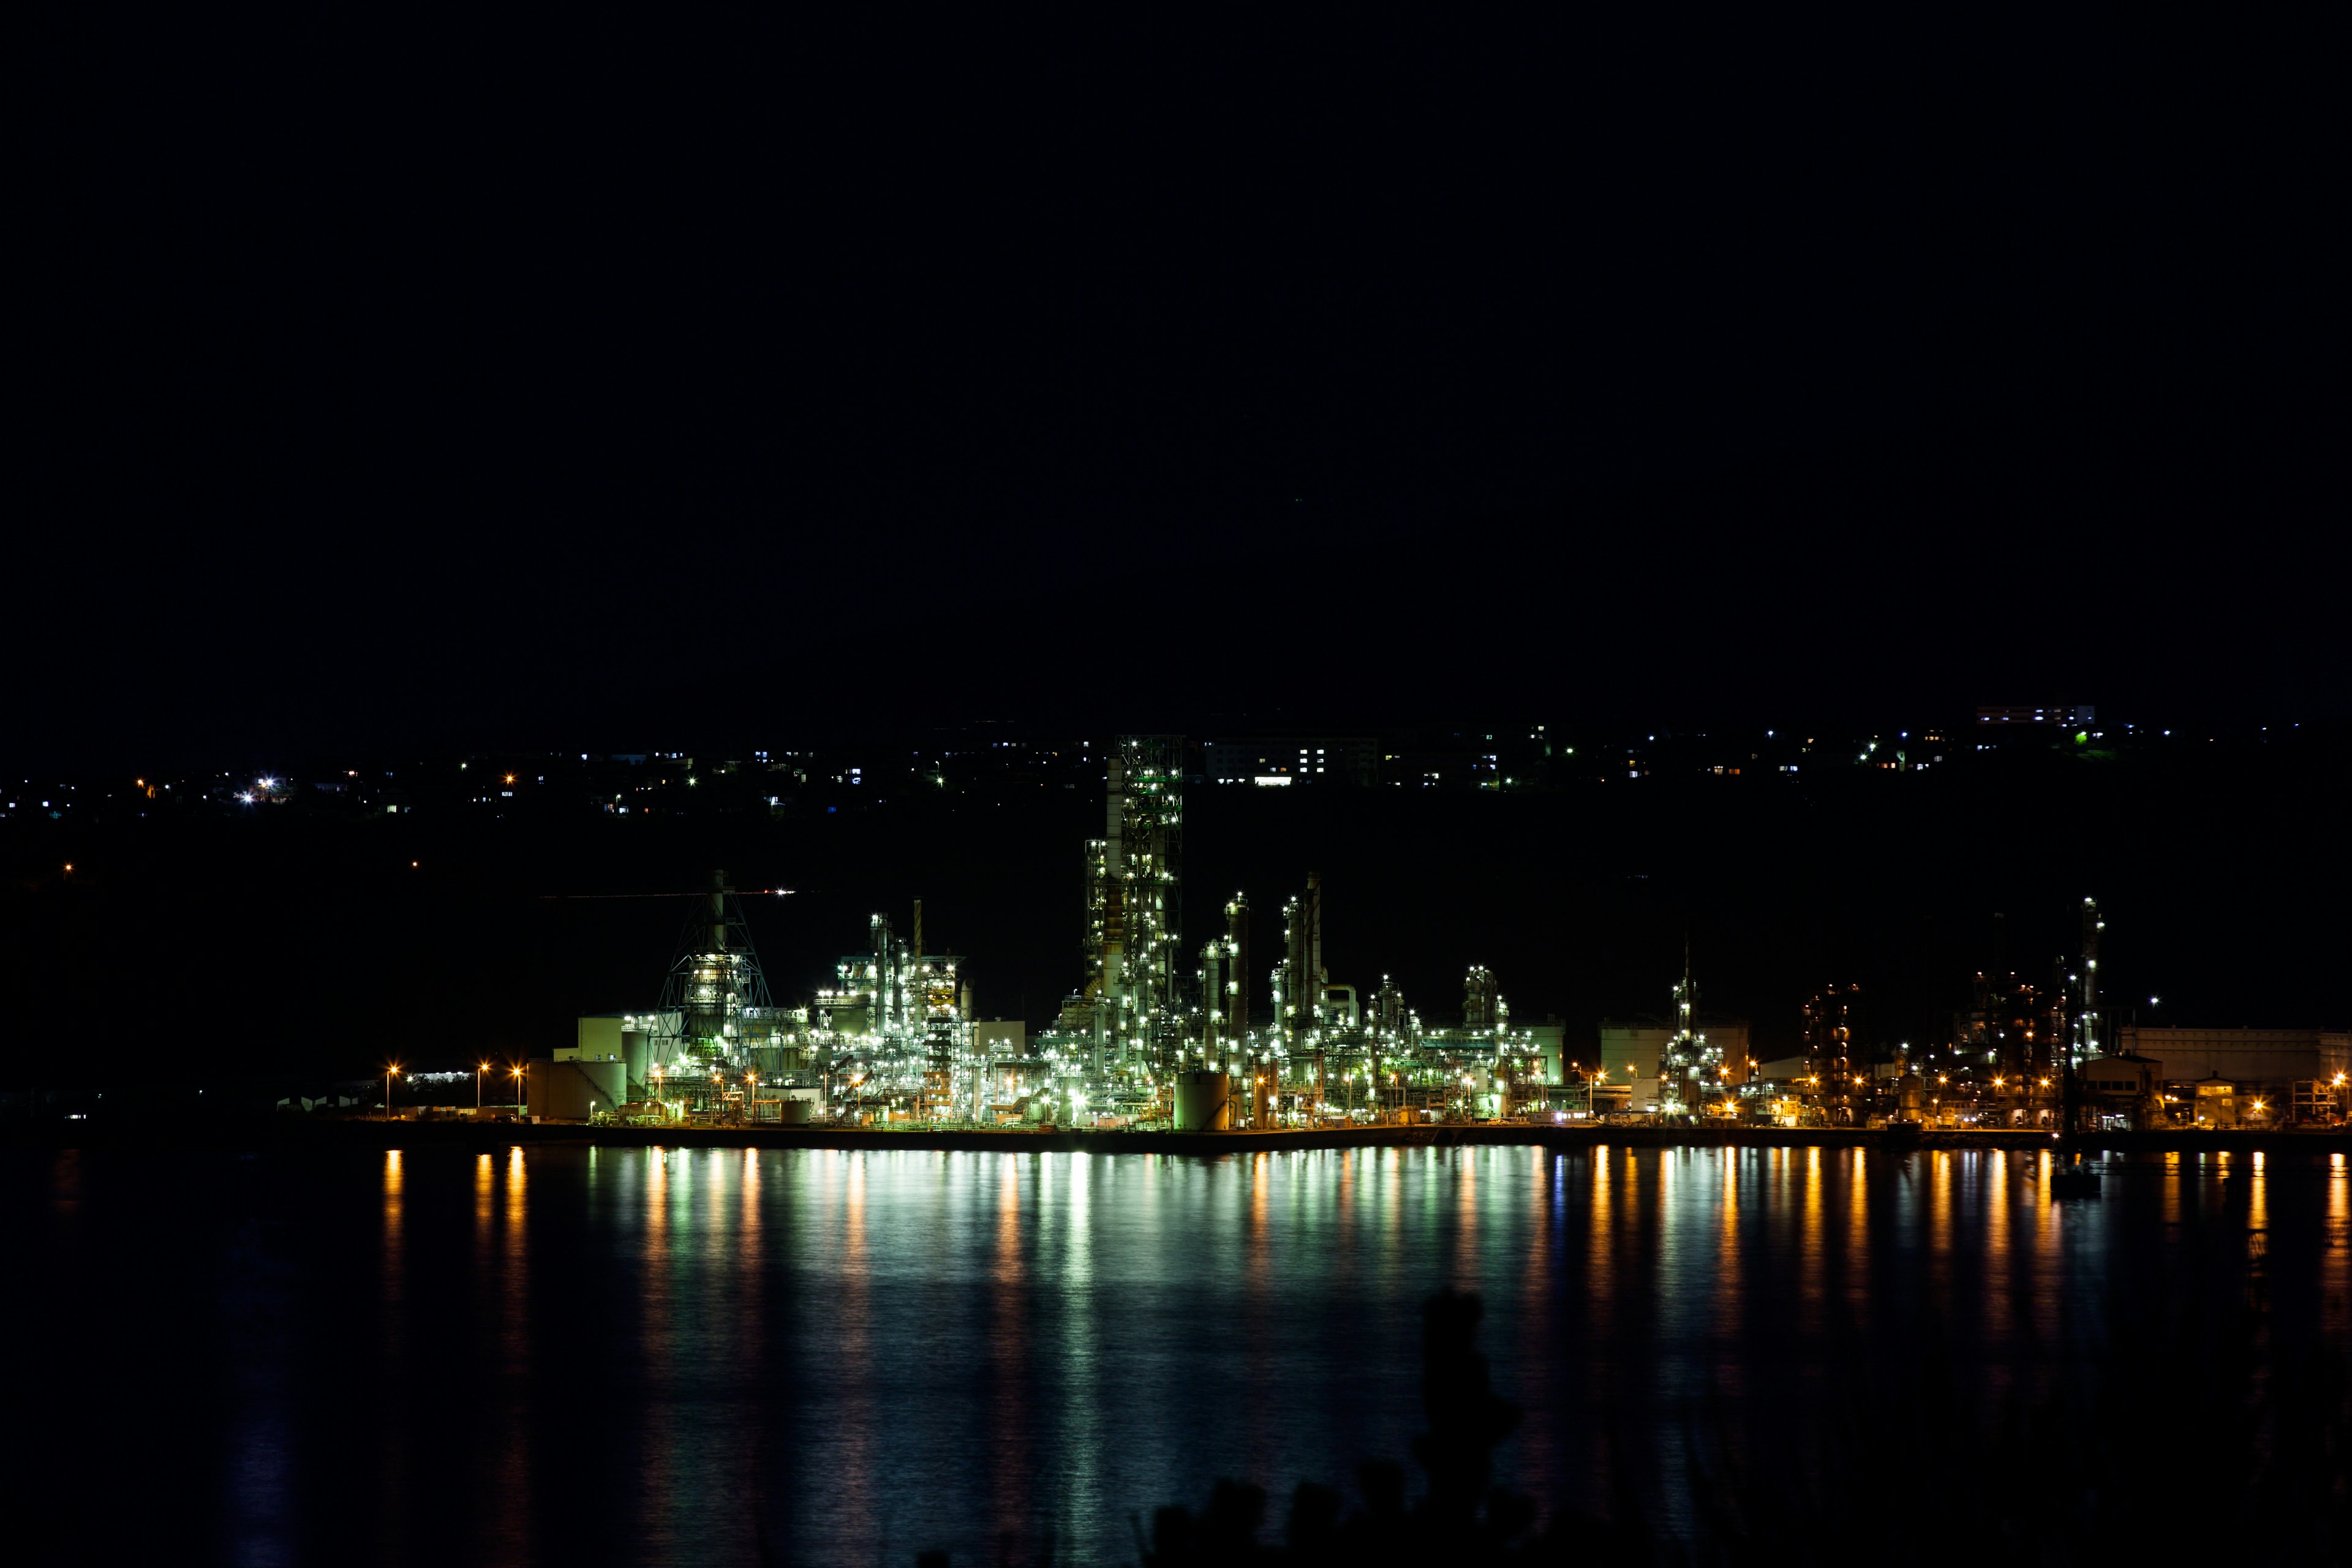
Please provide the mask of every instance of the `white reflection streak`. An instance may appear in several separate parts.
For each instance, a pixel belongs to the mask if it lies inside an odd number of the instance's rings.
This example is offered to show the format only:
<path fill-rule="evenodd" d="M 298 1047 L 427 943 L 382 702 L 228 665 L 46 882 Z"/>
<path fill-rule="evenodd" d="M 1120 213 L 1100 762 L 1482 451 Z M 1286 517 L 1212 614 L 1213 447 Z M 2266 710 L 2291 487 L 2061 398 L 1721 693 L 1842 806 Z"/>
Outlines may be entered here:
<path fill-rule="evenodd" d="M 1070 1496 L 1091 1497 L 1099 1490 L 1097 1460 L 1102 1443 L 1101 1408 L 1105 1396 L 1105 1371 L 1097 1342 L 1097 1294 L 1093 1288 L 1090 1225 L 1090 1178 L 1096 1157 L 1089 1153 L 1069 1153 L 1066 1181 L 1067 1216 L 1061 1314 L 1065 1328 L 1065 1352 L 1070 1374 L 1071 1403 L 1066 1414 L 1072 1436 Z M 1160 1165 L 1146 1173 L 1152 1185 L 1172 1174 L 1171 1166 Z"/>

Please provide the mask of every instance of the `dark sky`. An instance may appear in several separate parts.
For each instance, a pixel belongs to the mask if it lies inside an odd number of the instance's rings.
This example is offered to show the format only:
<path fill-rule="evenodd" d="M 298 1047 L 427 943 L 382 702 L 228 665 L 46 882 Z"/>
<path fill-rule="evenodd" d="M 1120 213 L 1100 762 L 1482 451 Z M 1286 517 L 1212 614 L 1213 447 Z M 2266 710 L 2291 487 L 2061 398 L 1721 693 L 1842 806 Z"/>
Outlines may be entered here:
<path fill-rule="evenodd" d="M 2316 52 L 2251 24 L 1894 6 L 1844 19 L 1685 6 L 964 7 L 540 7 L 525 13 L 365 4 L 239 20 L 179 10 L 118 27 L 96 85 L 45 140 L 37 416 L 26 426 L 39 503 L 13 543 L 11 749 L 58 763 L 408 743 L 686 744 L 864 719 L 1201 724 L 1210 713 L 1408 719 L 1513 710 L 1654 722 L 1939 717 L 1979 701 L 2069 699 L 2148 712 L 2344 713 L 2352 704 L 2333 536 L 2341 518 L 2340 261 Z"/>

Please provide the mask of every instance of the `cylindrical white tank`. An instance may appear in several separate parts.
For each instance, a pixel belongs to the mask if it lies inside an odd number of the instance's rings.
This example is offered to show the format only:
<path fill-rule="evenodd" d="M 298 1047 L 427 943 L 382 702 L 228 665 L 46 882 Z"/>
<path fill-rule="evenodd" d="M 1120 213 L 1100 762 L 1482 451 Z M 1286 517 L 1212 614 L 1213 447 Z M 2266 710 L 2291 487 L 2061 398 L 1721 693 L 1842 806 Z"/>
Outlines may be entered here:
<path fill-rule="evenodd" d="M 1201 1131 L 1229 1129 L 1232 1125 L 1231 1080 L 1228 1075 L 1219 1070 L 1186 1070 L 1178 1076 L 1175 1099 L 1175 1130 Z"/>

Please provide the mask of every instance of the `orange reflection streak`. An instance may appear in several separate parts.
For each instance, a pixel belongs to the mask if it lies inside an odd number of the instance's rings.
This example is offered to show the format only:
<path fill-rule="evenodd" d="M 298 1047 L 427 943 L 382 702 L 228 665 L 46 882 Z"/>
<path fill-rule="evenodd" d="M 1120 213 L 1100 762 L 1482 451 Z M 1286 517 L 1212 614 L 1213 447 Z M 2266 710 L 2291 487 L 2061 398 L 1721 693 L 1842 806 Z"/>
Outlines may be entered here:
<path fill-rule="evenodd" d="M 387 1310 L 386 1332 L 388 1344 L 395 1355 L 400 1348 L 401 1321 L 392 1310 L 403 1298 L 404 1193 L 404 1177 L 402 1151 L 387 1149 L 383 1181 L 383 1299 Z"/>
<path fill-rule="evenodd" d="M 1027 1451 L 1023 1431 L 1024 1368 L 1024 1302 L 1019 1289 L 1025 1271 L 1022 1256 L 1020 1172 L 1023 1156 L 1008 1153 L 997 1156 L 993 1173 L 997 1185 L 997 1219 L 991 1274 L 998 1288 L 990 1300 L 989 1356 L 995 1394 L 991 1411 L 993 1427 L 989 1443 L 994 1531 L 1000 1540 L 1017 1538 L 1026 1531 L 1031 1488 L 1026 1464 Z"/>
<path fill-rule="evenodd" d="M 2046 1335 L 2055 1331 L 2063 1287 L 2060 1277 L 2062 1254 L 2061 1242 L 2064 1205 L 2049 1200 L 2056 1167 L 2053 1154 L 2045 1147 L 2036 1157 L 2037 1174 L 2034 1188 L 2037 1238 L 2027 1261 L 2032 1278 L 2032 1316 L 2037 1331 Z"/>
<path fill-rule="evenodd" d="M 1806 1334 L 1817 1334 L 1822 1331 L 1825 1255 L 1824 1219 L 1821 1148 L 1816 1145 L 1806 1148 L 1803 1169 L 1799 1249 L 1800 1324 Z"/>
<path fill-rule="evenodd" d="M 1739 1182 L 1742 1151 L 1727 1147 L 1719 1151 L 1723 1178 L 1718 1205 L 1718 1236 L 1716 1302 L 1718 1335 L 1727 1342 L 1736 1342 L 1740 1332 L 1744 1310 L 1741 1267 Z M 1738 1363 L 1733 1356 L 1720 1369 L 1727 1389 L 1736 1394 L 1738 1386 Z"/>
<path fill-rule="evenodd" d="M 1857 1330 L 1867 1325 L 1871 1300 L 1868 1279 L 1869 1247 L 1868 1170 L 1866 1150 L 1857 1147 L 1850 1151 L 1849 1220 L 1844 1250 L 1844 1293 L 1851 1322 Z"/>
<path fill-rule="evenodd" d="M 506 1175 L 505 1255 L 501 1281 L 502 1354 L 508 1373 L 527 1383 L 531 1372 L 527 1243 L 527 1167 L 522 1148 L 510 1147 Z M 528 1558 L 531 1504 L 530 1446 L 520 1401 L 509 1406 L 499 1472 L 499 1493 L 518 1532 L 518 1556 Z"/>
<path fill-rule="evenodd" d="M 1024 1271 L 1020 1249 L 1018 1170 L 1017 1156 L 1006 1155 L 999 1173 L 998 1222 L 992 1275 L 998 1284 L 1010 1287 L 1019 1284 Z"/>
<path fill-rule="evenodd" d="M 2250 1209 L 2249 1215 L 2250 1245 L 2258 1256 L 2265 1246 L 2268 1225 L 2267 1198 L 2267 1183 L 2263 1151 L 2257 1150 L 2252 1152 L 2250 1178 Z"/>
<path fill-rule="evenodd" d="M 408 1461 L 411 1446 L 407 1421 L 409 1384 L 405 1375 L 404 1250 L 404 1174 L 403 1152 L 387 1149 L 383 1177 L 383 1339 L 386 1376 L 385 1415 L 378 1434 L 381 1447 L 375 1473 L 381 1494 L 380 1516 L 387 1524 L 379 1546 L 394 1560 L 405 1553 L 403 1526 L 410 1479 Z"/>
<path fill-rule="evenodd" d="M 502 1285 L 509 1330 L 509 1352 L 519 1363 L 528 1348 L 525 1320 L 527 1316 L 527 1171 L 522 1149 L 510 1148 L 506 1177 L 505 1253 Z"/>
<path fill-rule="evenodd" d="M 1612 1188 L 1614 1152 L 1607 1143 L 1597 1144 L 1591 1157 L 1591 1184 L 1587 1225 L 1585 1272 L 1589 1304 L 1581 1380 L 1589 1390 L 1606 1391 L 1611 1373 L 1612 1310 L 1618 1275 L 1614 1268 L 1616 1231 Z M 1613 1446 L 1602 1446 L 1594 1457 L 1600 1495 L 1607 1496 L 1615 1485 Z"/>
<path fill-rule="evenodd" d="M 1605 1343 L 1610 1324 L 1610 1309 L 1613 1295 L 1612 1248 L 1614 1233 L 1611 1184 L 1612 1153 L 1608 1144 L 1597 1146 L 1592 1162 L 1592 1185 L 1588 1233 L 1588 1277 L 1591 1298 L 1592 1329 L 1589 1339 L 1597 1347 Z"/>
<path fill-rule="evenodd" d="M 495 1313 L 498 1287 L 493 1267 L 496 1242 L 495 1166 L 492 1156 L 486 1152 L 477 1156 L 474 1173 L 474 1210 L 475 1228 L 473 1256 L 474 1311 L 478 1324 L 489 1321 Z"/>
<path fill-rule="evenodd" d="M 1954 1157 L 1948 1151 L 1937 1151 L 1930 1156 L 1927 1250 L 1930 1284 L 1938 1300 L 1949 1301 L 1952 1287 L 1951 1266 Z"/>
<path fill-rule="evenodd" d="M 2180 1217 L 2181 1161 L 2178 1151 L 2164 1153 L 2164 1174 L 2162 1184 L 2162 1217 L 2168 1226 L 2179 1224 Z"/>
<path fill-rule="evenodd" d="M 1987 1200 L 1985 1234 L 1984 1322 L 1988 1342 L 2001 1342 L 2011 1305 L 2015 1256 L 2011 1236 L 2011 1217 L 2009 1187 L 2011 1177 L 2005 1150 L 1994 1149 L 1985 1156 Z"/>
<path fill-rule="evenodd" d="M 1270 1436 L 1283 1417 L 1288 1394 L 1277 1384 L 1274 1344 L 1276 1318 L 1272 1284 L 1269 1226 L 1269 1192 L 1275 1169 L 1271 1154 L 1262 1152 L 1252 1155 L 1238 1178 L 1247 1183 L 1243 1220 L 1243 1271 L 1240 1323 L 1244 1444 L 1254 1468 L 1270 1450 Z"/>
<path fill-rule="evenodd" d="M 1549 1328 L 1553 1285 L 1551 1210 L 1551 1183 L 1559 1178 L 1559 1158 L 1539 1145 L 1530 1149 L 1528 1229 L 1522 1247 L 1527 1263 L 1522 1280 L 1523 1304 L 1520 1316 L 1520 1376 L 1532 1388 L 1550 1383 Z M 1528 1474 L 1553 1474 L 1554 1414 L 1549 1400 L 1536 1399 L 1522 1401 L 1526 1415 L 1517 1440 Z"/>
<path fill-rule="evenodd" d="M 1255 1156 L 1251 1165 L 1248 1216 L 1246 1233 L 1250 1282 L 1254 1293 L 1263 1290 L 1267 1281 L 1268 1254 L 1268 1192 L 1271 1175 L 1271 1159 L 1269 1153 L 1260 1152 Z"/>
<path fill-rule="evenodd" d="M 667 1396 L 673 1375 L 671 1352 L 674 1346 L 670 1150 L 656 1144 L 647 1149 L 641 1167 L 644 1179 L 644 1246 L 640 1280 L 642 1352 L 648 1386 L 663 1395 L 648 1402 L 644 1418 L 643 1447 L 646 1469 L 641 1482 L 647 1496 L 666 1503 L 677 1495 L 684 1465 L 678 1434 L 676 1401 Z"/>
<path fill-rule="evenodd" d="M 2347 1173 L 2346 1154 L 2337 1152 L 2331 1154 L 2327 1181 L 2327 1198 L 2322 1258 L 2322 1319 L 2326 1331 L 2342 1350 L 2352 1329 L 2352 1173 Z"/>

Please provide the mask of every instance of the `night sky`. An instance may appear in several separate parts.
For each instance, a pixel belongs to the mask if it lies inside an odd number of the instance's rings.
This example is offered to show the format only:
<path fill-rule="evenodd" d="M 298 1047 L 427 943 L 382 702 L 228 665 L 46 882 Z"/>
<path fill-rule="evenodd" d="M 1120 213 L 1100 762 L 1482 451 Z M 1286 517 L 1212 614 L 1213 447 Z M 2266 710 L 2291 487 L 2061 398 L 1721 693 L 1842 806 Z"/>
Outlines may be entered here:
<path fill-rule="evenodd" d="M 37 480 L 11 532 L 11 746 L 37 766 L 462 744 L 670 746 L 987 717 L 1087 728 L 1399 722 L 1507 712 L 1654 722 L 1947 719 L 1980 701 L 2086 700 L 2152 717 L 2343 715 L 2352 704 L 2341 614 L 2339 327 L 2317 52 L 2240 23 L 1904 7 L 1839 19 L 1703 7 L 938 8 L 544 8 L 512 15 L 366 5 L 237 18 L 176 11 L 123 23 L 44 144 L 32 404 L 19 427 Z"/>

